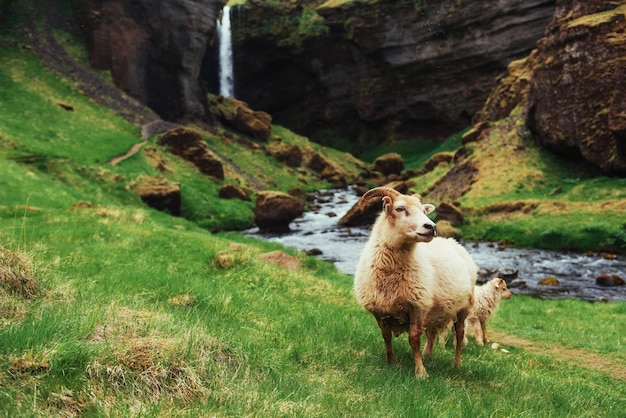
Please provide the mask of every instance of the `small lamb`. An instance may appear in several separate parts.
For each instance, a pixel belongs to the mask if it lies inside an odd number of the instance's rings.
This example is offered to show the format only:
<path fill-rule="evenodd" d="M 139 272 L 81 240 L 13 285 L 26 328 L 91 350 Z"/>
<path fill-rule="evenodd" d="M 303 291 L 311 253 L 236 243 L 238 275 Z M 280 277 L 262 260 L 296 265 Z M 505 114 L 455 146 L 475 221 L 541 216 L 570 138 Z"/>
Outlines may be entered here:
<path fill-rule="evenodd" d="M 475 301 L 474 306 L 470 314 L 466 320 L 466 336 L 472 332 L 476 335 L 476 343 L 479 345 L 489 342 L 486 325 L 487 319 L 496 312 L 499 307 L 501 299 L 510 299 L 512 295 L 505 281 L 501 278 L 495 278 L 481 286 L 474 287 L 474 297 Z M 463 341 L 467 343 L 467 336 Z"/>

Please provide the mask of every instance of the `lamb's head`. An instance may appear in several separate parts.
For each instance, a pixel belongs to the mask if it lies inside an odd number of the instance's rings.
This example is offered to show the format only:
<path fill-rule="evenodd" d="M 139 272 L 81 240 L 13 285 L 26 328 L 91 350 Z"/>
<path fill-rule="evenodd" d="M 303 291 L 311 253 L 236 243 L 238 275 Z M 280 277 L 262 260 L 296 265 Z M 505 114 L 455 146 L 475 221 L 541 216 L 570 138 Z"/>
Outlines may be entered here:
<path fill-rule="evenodd" d="M 493 293 L 500 299 L 510 299 L 512 295 L 510 291 L 507 287 L 506 281 L 501 278 L 495 278 L 490 281 L 489 285 L 493 288 L 492 289 Z"/>
<path fill-rule="evenodd" d="M 391 188 L 385 187 L 377 187 L 366 192 L 362 197 L 360 201 L 360 207 L 363 209 L 367 201 L 375 197 L 382 197 L 383 210 L 380 217 L 384 217 L 389 226 L 393 229 L 396 238 L 406 242 L 430 242 L 436 235 L 436 224 L 426 216 L 436 208 L 430 204 L 424 204 L 420 195 L 415 194 L 411 195 L 405 195 Z"/>

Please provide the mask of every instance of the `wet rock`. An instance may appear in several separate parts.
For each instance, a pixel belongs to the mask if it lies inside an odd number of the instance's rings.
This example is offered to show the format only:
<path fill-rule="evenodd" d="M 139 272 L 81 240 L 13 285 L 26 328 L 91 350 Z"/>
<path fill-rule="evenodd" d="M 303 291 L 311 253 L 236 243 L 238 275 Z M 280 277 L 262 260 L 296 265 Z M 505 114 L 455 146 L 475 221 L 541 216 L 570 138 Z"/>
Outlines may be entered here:
<path fill-rule="evenodd" d="M 303 200 L 285 193 L 276 191 L 260 191 L 257 195 L 254 217 L 254 222 L 260 230 L 264 231 L 281 232 L 286 232 L 290 231 L 289 224 L 296 218 L 303 215 L 305 204 Z"/>
<path fill-rule="evenodd" d="M 226 199 L 237 199 L 245 201 L 251 201 L 250 197 L 246 191 L 242 189 L 229 184 L 220 187 L 218 197 Z"/>
<path fill-rule="evenodd" d="M 141 176 L 129 186 L 133 192 L 139 196 L 144 203 L 153 208 L 161 211 L 165 211 L 175 216 L 180 216 L 181 200 L 181 188 L 179 183 L 173 183 L 161 177 Z"/>
<path fill-rule="evenodd" d="M 546 277 L 546 278 L 539 280 L 538 283 L 539 285 L 550 286 L 558 286 L 559 284 L 559 280 L 555 277 Z"/>
<path fill-rule="evenodd" d="M 621 286 L 626 283 L 623 278 L 616 274 L 601 274 L 596 277 L 596 284 L 609 287 L 612 286 Z"/>
<path fill-rule="evenodd" d="M 380 172 L 386 176 L 394 174 L 399 175 L 404 168 L 404 162 L 400 154 L 394 153 L 389 153 L 378 157 L 373 164 L 373 170 Z"/>
<path fill-rule="evenodd" d="M 191 129 L 180 127 L 163 134 L 159 139 L 159 143 L 168 146 L 171 152 L 192 163 L 203 173 L 217 179 L 224 179 L 224 171 L 222 163 L 210 150 L 208 146 L 199 133 Z"/>

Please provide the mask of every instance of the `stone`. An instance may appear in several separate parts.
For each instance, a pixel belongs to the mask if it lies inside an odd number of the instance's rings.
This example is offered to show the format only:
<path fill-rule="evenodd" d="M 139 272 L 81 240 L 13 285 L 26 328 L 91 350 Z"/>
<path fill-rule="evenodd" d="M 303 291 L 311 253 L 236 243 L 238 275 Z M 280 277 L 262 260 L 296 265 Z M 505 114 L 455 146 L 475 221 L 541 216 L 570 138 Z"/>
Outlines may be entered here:
<path fill-rule="evenodd" d="M 366 201 L 362 211 L 360 207 L 360 201 L 353 205 L 343 217 L 338 221 L 338 225 L 343 227 L 362 226 L 367 226 L 372 225 L 380 213 L 382 208 L 382 204 L 380 199 L 371 199 Z M 406 182 L 400 181 L 386 184 L 385 187 L 390 187 L 402 193 L 406 194 L 408 190 L 408 186 Z"/>
<path fill-rule="evenodd" d="M 129 186 L 132 191 L 139 196 L 144 203 L 157 210 L 167 212 L 175 216 L 179 216 L 181 209 L 181 187 L 179 183 L 173 183 L 162 177 L 155 177 L 142 175 L 132 183 Z"/>
<path fill-rule="evenodd" d="M 246 191 L 240 188 L 235 187 L 234 185 L 226 184 L 219 189 L 218 195 L 220 198 L 229 199 L 237 199 L 245 201 L 251 201 L 250 197 Z"/>
<path fill-rule="evenodd" d="M 276 232 L 287 232 L 290 230 L 289 225 L 295 218 L 302 216 L 304 212 L 305 202 L 301 199 L 279 191 L 262 191 L 257 193 L 257 197 L 254 214 L 254 222 L 259 229 L 263 231 Z"/>
<path fill-rule="evenodd" d="M 208 146 L 199 133 L 191 129 L 182 127 L 178 127 L 162 135 L 158 141 L 160 144 L 168 146 L 172 153 L 179 156 L 195 165 L 202 173 L 220 180 L 224 180 L 224 171 L 222 162 L 210 150 Z"/>
<path fill-rule="evenodd" d="M 558 286 L 559 284 L 559 280 L 555 277 L 546 277 L 546 278 L 539 280 L 538 283 L 539 285 L 550 286 Z"/>
<path fill-rule="evenodd" d="M 449 222 L 453 225 L 462 225 L 464 222 L 463 216 L 461 210 L 456 206 L 450 203 L 446 202 L 441 202 L 436 208 L 437 217 L 439 226 L 439 220 L 445 220 Z"/>
<path fill-rule="evenodd" d="M 624 279 L 616 274 L 601 274 L 596 277 L 596 284 L 607 287 L 617 286 L 621 286 L 626 283 Z"/>
<path fill-rule="evenodd" d="M 273 156 L 280 162 L 284 163 L 290 167 L 296 168 L 301 166 L 303 159 L 303 154 L 301 150 L 298 146 L 288 144 L 281 141 L 275 141 L 265 146 L 265 149 L 268 154 Z"/>
<path fill-rule="evenodd" d="M 404 167 L 404 161 L 399 153 L 387 153 L 376 158 L 373 164 L 373 170 L 376 171 L 381 172 L 383 175 L 388 176 L 393 174 L 400 175 Z"/>

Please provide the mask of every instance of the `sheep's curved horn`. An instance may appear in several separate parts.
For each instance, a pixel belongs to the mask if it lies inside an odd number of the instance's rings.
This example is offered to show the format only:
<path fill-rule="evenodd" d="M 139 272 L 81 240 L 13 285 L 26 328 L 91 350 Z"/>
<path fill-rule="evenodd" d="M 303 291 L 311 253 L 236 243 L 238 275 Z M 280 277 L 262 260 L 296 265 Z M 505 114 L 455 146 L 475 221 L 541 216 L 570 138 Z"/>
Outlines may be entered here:
<path fill-rule="evenodd" d="M 385 196 L 396 197 L 402 194 L 395 189 L 388 187 L 377 187 L 367 191 L 361 198 L 359 204 L 360 210 L 363 210 L 367 201 L 374 197 Z"/>

